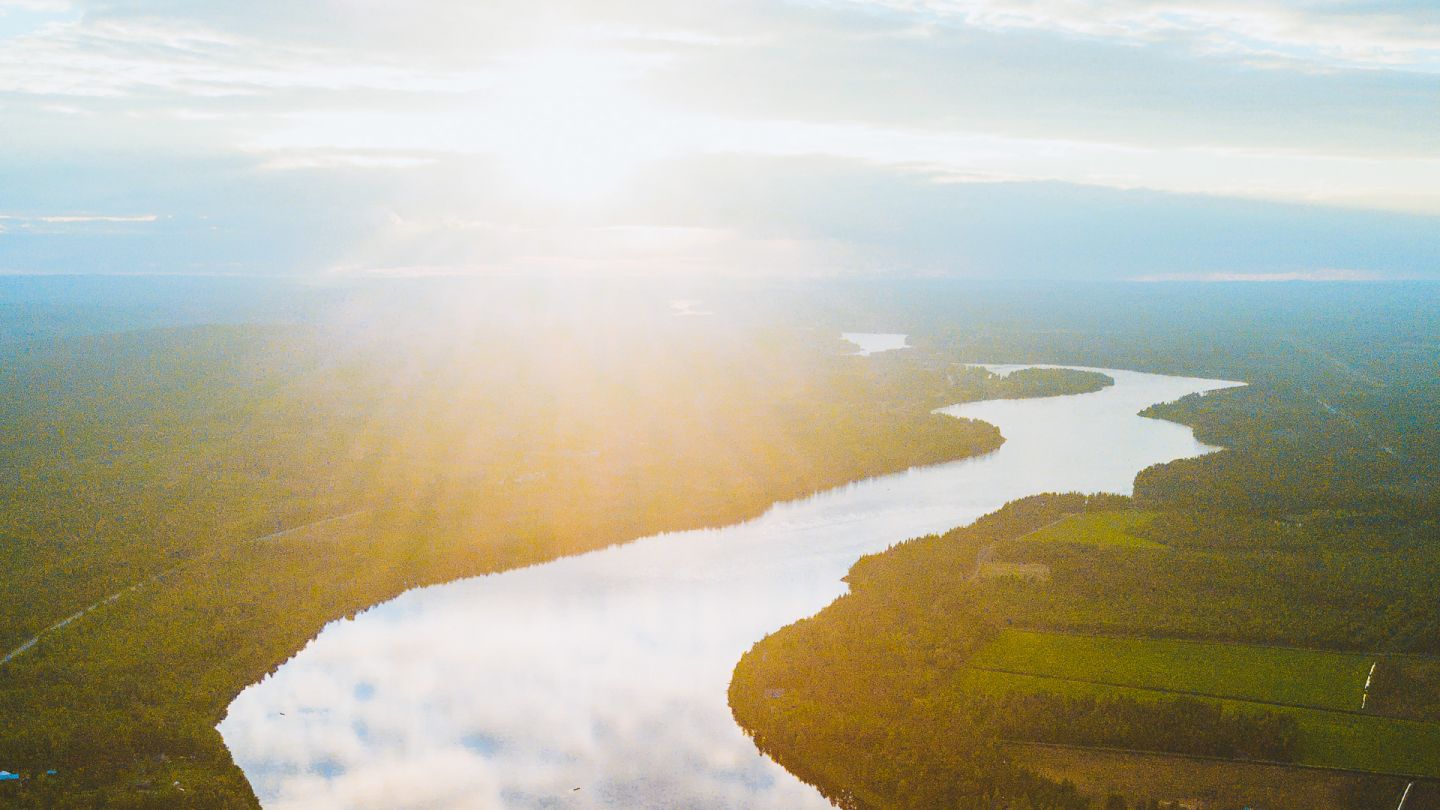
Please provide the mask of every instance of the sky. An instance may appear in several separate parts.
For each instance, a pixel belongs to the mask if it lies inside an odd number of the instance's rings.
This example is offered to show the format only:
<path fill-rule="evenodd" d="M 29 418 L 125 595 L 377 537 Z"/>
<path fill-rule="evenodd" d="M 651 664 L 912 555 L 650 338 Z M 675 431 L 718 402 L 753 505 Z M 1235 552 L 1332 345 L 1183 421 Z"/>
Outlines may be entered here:
<path fill-rule="evenodd" d="M 330 277 L 454 274 L 921 276 L 1129 279 L 1440 279 L 1440 4 L 1429 0 L 795 0 L 609 0 L 213 1 L 0 0 L 0 273 L 240 274 Z"/>

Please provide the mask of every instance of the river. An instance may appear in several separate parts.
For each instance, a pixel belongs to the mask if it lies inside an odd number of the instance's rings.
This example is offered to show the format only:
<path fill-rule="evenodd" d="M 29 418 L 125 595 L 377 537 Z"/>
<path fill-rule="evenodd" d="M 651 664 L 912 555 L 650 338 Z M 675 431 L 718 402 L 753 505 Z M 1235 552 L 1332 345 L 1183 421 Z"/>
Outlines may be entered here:
<path fill-rule="evenodd" d="M 719 529 L 665 534 L 551 563 L 407 592 L 352 619 L 335 621 L 276 673 L 239 694 L 218 729 L 266 808 L 825 808 L 829 802 L 758 752 L 733 722 L 725 698 L 731 670 L 745 649 L 771 631 L 822 609 L 845 589 L 841 579 L 856 558 L 908 538 L 960 526 L 1021 496 L 1047 491 L 1130 492 L 1135 473 L 1148 465 L 1209 452 L 1184 426 L 1136 416 L 1147 405 L 1237 383 L 1108 370 L 1117 385 L 1090 395 L 967 403 L 943 411 L 996 424 L 1007 442 L 993 454 L 863 481 L 776 506 L 755 520 Z"/>
<path fill-rule="evenodd" d="M 853 354 L 860 356 L 868 356 L 876 353 L 907 348 L 907 335 L 894 333 L 864 333 L 848 332 L 841 335 L 842 340 L 856 345 L 860 349 Z"/>

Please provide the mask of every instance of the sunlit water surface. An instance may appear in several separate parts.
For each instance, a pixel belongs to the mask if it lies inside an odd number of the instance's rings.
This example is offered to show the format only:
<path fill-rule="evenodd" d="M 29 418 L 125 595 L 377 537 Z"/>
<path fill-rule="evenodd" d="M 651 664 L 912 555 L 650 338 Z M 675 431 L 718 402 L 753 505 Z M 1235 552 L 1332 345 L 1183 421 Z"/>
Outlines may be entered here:
<path fill-rule="evenodd" d="M 841 335 L 842 339 L 859 347 L 859 351 L 855 352 L 856 355 L 865 356 L 881 352 L 907 348 L 907 335 L 894 333 L 870 333 L 846 332 Z"/>
<path fill-rule="evenodd" d="M 1098 393 L 1045 399 L 981 402 L 948 408 L 945 412 L 995 423 L 1008 440 L 999 451 L 983 457 L 872 479 L 777 506 L 753 521 L 721 529 L 675 533 L 533 567 L 408 592 L 353 619 L 334 622 L 278 672 L 237 696 L 219 729 L 266 808 L 487 808 L 513 807 L 820 808 L 829 803 L 756 750 L 734 723 L 725 699 L 729 676 L 740 655 L 765 634 L 823 608 L 845 589 L 840 579 L 857 557 L 912 537 L 960 526 L 1016 498 L 1045 491 L 1130 492 L 1134 474 L 1148 465 L 1207 452 L 1186 427 L 1136 416 L 1147 405 L 1234 383 L 1111 371 L 1117 385 Z"/>

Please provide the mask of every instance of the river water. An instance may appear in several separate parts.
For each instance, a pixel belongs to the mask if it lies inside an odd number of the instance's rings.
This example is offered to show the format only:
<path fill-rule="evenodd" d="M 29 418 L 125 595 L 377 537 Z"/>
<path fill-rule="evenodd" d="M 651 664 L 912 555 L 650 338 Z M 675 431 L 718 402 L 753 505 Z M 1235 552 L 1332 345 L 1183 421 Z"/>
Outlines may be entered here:
<path fill-rule="evenodd" d="M 1047 491 L 1130 492 L 1134 474 L 1148 465 L 1209 452 L 1186 427 L 1136 416 L 1147 405 L 1236 383 L 1108 370 L 1117 384 L 1098 393 L 1041 399 L 980 402 L 946 408 L 944 412 L 997 424 L 1008 441 L 991 455 L 871 479 L 775 506 L 755 520 L 721 529 L 667 534 L 551 563 L 408 592 L 349 620 L 335 621 L 276 673 L 239 694 L 218 729 L 266 808 L 828 808 L 816 792 L 758 753 L 731 718 L 725 694 L 733 665 L 756 639 L 819 610 L 844 591 L 841 579 L 856 558 L 905 539 L 962 525 L 1021 496 Z"/>
<path fill-rule="evenodd" d="M 886 351 L 890 351 L 907 348 L 907 335 L 894 333 L 866 333 L 848 332 L 841 335 L 842 340 L 849 342 L 860 348 L 854 355 L 865 356 Z"/>

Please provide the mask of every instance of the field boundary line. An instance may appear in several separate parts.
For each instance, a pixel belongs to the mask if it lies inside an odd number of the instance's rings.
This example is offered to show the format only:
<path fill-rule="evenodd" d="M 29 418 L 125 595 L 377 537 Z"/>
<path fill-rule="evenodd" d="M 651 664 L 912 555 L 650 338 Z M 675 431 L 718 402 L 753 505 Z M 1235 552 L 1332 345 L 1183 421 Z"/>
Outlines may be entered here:
<path fill-rule="evenodd" d="M 1092 679 L 1043 674 L 1003 668 L 966 664 L 965 669 L 1059 681 L 1129 689 L 1149 692 L 1197 697 L 1251 704 L 1357 716 L 1384 720 L 1415 723 L 1425 725 L 1440 725 L 1435 721 L 1429 721 L 1391 717 L 1350 709 L 1335 709 L 1310 705 L 1218 694 L 1191 690 L 1172 689 Z"/>
<path fill-rule="evenodd" d="M 1406 658 L 1429 661 L 1440 661 L 1440 654 L 1432 654 L 1405 652 L 1392 652 L 1292 645 L 1270 642 L 1233 640 L 1217 638 L 1171 636 L 1111 631 L 1090 631 L 1078 629 L 1051 627 L 1036 625 L 1018 625 L 1001 628 L 1002 632 L 1006 630 L 1054 634 L 1075 637 L 1089 637 L 1144 641 L 1160 641 L 1190 644 L 1208 644 L 1247 647 L 1274 650 L 1288 650 L 1376 658 Z"/>
<path fill-rule="evenodd" d="M 1233 758 L 1163 751 L 1031 741 L 1005 737 L 1001 742 L 1008 745 L 1132 755 L 1170 757 L 1220 763 L 1236 763 L 1355 774 L 1385 776 L 1411 780 L 1419 782 L 1440 784 L 1440 777 L 1394 771 L 1382 771 L 1335 766 L 1246 758 Z"/>

